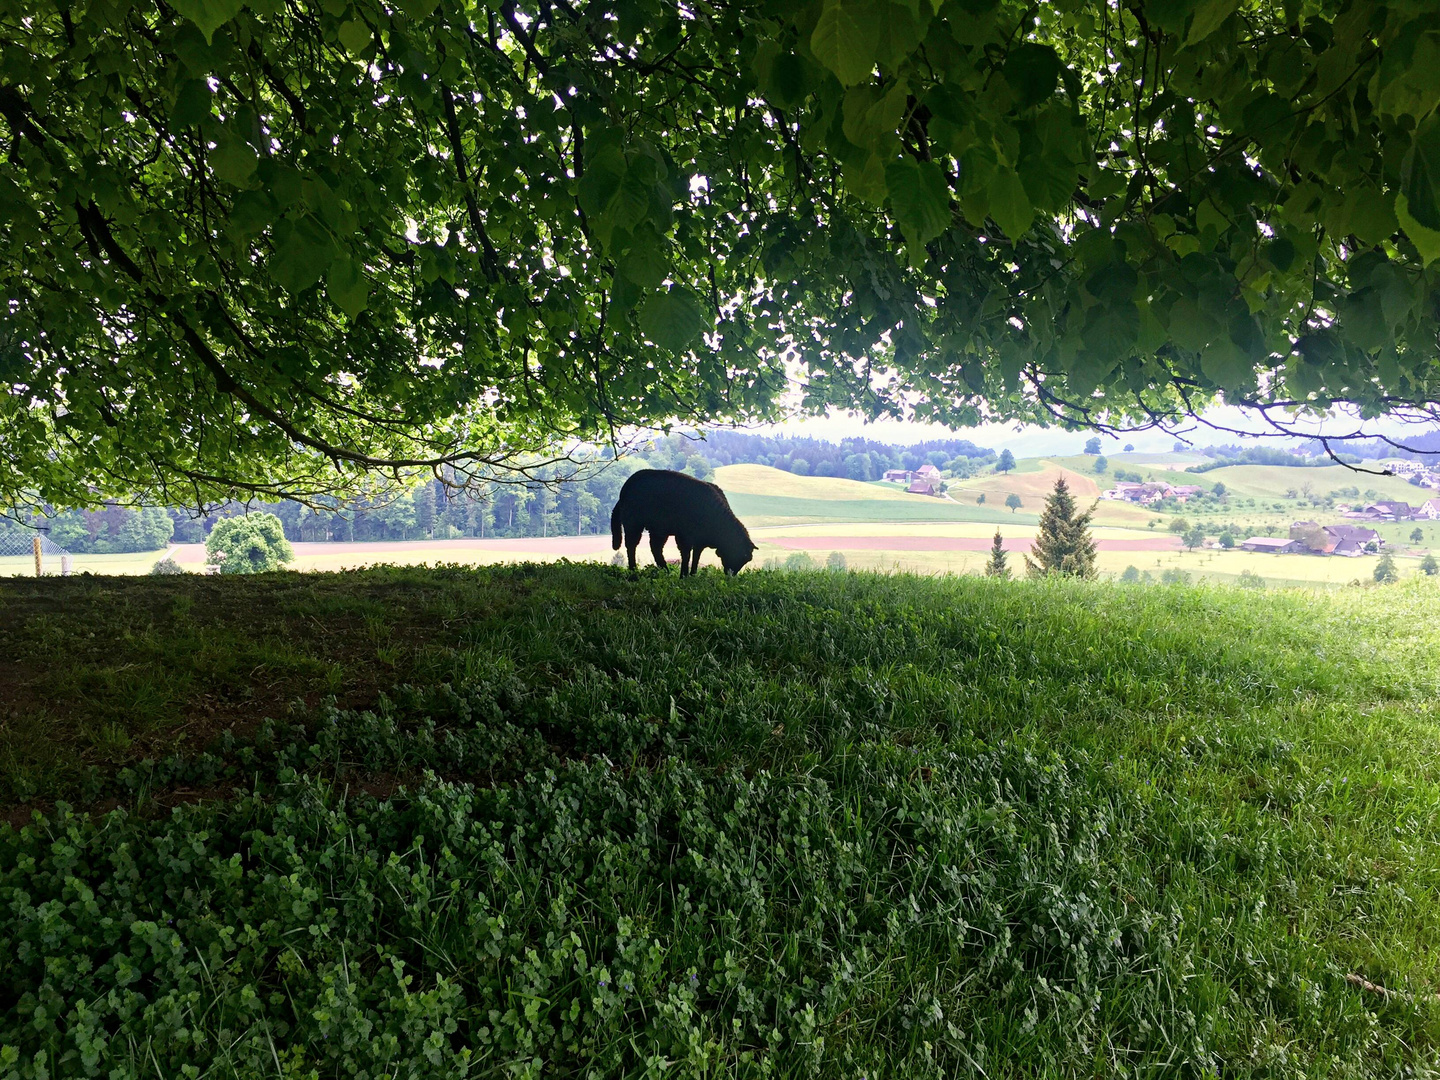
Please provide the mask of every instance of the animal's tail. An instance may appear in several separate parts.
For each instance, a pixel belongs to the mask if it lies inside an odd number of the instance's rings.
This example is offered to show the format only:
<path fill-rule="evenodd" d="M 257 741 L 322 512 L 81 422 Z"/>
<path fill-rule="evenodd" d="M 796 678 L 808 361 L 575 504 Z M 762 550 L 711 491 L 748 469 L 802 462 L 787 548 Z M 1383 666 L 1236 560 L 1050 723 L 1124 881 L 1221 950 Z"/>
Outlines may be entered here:
<path fill-rule="evenodd" d="M 611 519 L 612 539 L 612 550 L 617 550 L 621 547 L 622 541 L 622 528 L 620 514 L 620 503 L 618 500 L 615 507 L 612 511 Z"/>

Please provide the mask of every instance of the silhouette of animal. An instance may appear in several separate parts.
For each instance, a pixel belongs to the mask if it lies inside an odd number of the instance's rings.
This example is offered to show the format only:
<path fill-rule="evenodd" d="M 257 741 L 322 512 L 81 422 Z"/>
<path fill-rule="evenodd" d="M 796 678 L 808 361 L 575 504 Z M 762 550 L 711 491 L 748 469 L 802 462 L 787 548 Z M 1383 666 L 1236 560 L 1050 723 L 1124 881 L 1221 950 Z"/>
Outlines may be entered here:
<path fill-rule="evenodd" d="M 636 552 L 642 532 L 649 532 L 651 551 L 658 567 L 668 567 L 663 552 L 666 540 L 674 535 L 681 554 L 681 577 L 696 573 L 700 554 L 707 547 L 715 548 L 727 574 L 735 574 L 750 561 L 756 548 L 743 524 L 733 514 L 723 491 L 718 486 L 675 471 L 644 469 L 632 474 L 623 486 L 611 517 L 613 549 L 618 550 L 623 540 L 626 545 L 630 571 L 636 570 Z"/>

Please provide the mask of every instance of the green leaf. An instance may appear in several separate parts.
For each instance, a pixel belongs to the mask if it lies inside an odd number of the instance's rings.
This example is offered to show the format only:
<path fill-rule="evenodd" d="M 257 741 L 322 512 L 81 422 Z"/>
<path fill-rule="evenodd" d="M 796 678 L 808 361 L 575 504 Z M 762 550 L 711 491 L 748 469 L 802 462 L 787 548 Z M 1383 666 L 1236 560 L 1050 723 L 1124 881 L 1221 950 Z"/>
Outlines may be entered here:
<path fill-rule="evenodd" d="M 652 183 L 648 181 L 643 168 L 632 167 L 627 172 L 606 212 L 613 228 L 632 229 L 649 216 Z"/>
<path fill-rule="evenodd" d="M 653 295 L 645 302 L 639 314 L 640 326 L 646 337 L 657 345 L 674 352 L 683 352 L 706 326 L 708 321 L 704 308 L 699 299 L 690 290 L 673 286 L 670 290 Z"/>
<path fill-rule="evenodd" d="M 1405 194 L 1401 191 L 1397 195 L 1395 208 L 1398 222 L 1421 256 L 1423 263 L 1427 267 L 1440 258 L 1440 230 L 1432 230 L 1419 223 L 1410 215 Z"/>
<path fill-rule="evenodd" d="M 173 6 L 180 15 L 188 19 L 198 27 L 207 43 L 211 42 L 214 31 L 237 15 L 243 7 L 243 0 L 173 0 Z"/>
<path fill-rule="evenodd" d="M 175 105 L 171 115 L 171 124 L 177 128 L 187 128 L 200 123 L 211 112 L 212 94 L 206 82 L 198 79 L 187 79 L 178 87 Z"/>
<path fill-rule="evenodd" d="M 275 228 L 275 247 L 269 263 L 269 273 L 274 280 L 292 294 L 298 294 L 316 283 L 329 267 L 336 255 L 332 239 L 312 216 L 307 215 L 296 222 L 286 218 Z"/>
<path fill-rule="evenodd" d="M 1048 46 L 1032 43 L 1023 43 L 1011 49 L 1004 66 L 1003 73 L 1016 97 L 1017 105 L 1021 108 L 1027 108 L 1040 103 L 1054 94 L 1063 65 L 1054 49 Z"/>
<path fill-rule="evenodd" d="M 1216 31 L 1235 10 L 1238 6 L 1238 0 L 1202 0 L 1196 5 L 1195 14 L 1185 41 L 1187 47 L 1202 41 Z"/>
<path fill-rule="evenodd" d="M 370 27 L 360 20 L 349 20 L 342 24 L 339 29 L 338 34 L 340 41 L 351 54 L 360 55 L 370 48 L 374 39 Z"/>
<path fill-rule="evenodd" d="M 1001 167 L 997 171 L 989 189 L 989 201 L 990 215 L 1012 241 L 1018 240 L 1030 227 L 1034 220 L 1035 213 L 1020 177 L 1013 169 Z"/>
<path fill-rule="evenodd" d="M 217 178 L 238 187 L 246 186 L 256 169 L 258 157 L 254 149 L 245 141 L 232 137 L 225 137 L 216 150 L 210 152 L 209 161 L 212 171 Z"/>
<path fill-rule="evenodd" d="M 333 261 L 326 276 L 327 293 L 331 301 L 350 318 L 355 318 L 366 308 L 370 288 L 360 265 L 351 258 L 343 255 Z"/>
<path fill-rule="evenodd" d="M 243 241 L 260 234 L 276 217 L 276 208 L 272 199 L 265 191 L 244 191 L 236 198 L 232 206 L 229 223 L 231 231 Z"/>
<path fill-rule="evenodd" d="M 850 86 L 866 81 L 874 70 L 876 42 L 875 11 L 872 3 L 849 0 L 825 0 L 825 4 L 811 37 L 811 48 L 818 60 L 833 72 L 843 85 Z"/>
<path fill-rule="evenodd" d="M 1168 33 L 1177 34 L 1184 28 L 1185 19 L 1195 10 L 1196 0 L 1145 0 L 1144 9 L 1148 21 Z"/>
<path fill-rule="evenodd" d="M 912 244 L 922 245 L 942 234 L 950 226 L 949 190 L 944 175 L 934 162 L 917 162 L 911 158 L 903 158 L 885 166 L 885 181 L 896 220 L 907 240 Z"/>
<path fill-rule="evenodd" d="M 1363 243 L 1372 245 L 1381 243 L 1394 234 L 1398 227 L 1398 221 L 1393 209 L 1391 197 L 1369 184 L 1355 186 L 1347 195 L 1345 211 L 1348 222 L 1348 232 L 1353 234 Z"/>
<path fill-rule="evenodd" d="M 879 89 L 871 86 L 855 86 L 846 92 L 843 108 L 843 130 L 847 139 L 858 148 L 874 149 L 885 136 L 894 136 L 907 106 L 908 88 L 904 79 L 892 83 L 888 91 L 882 94 Z"/>
<path fill-rule="evenodd" d="M 860 165 L 848 162 L 841 167 L 846 189 L 852 194 L 871 205 L 882 206 L 887 195 L 886 172 L 884 161 L 878 154 L 871 153 Z"/>
<path fill-rule="evenodd" d="M 1086 347 L 1100 357 L 1112 362 L 1128 354 L 1135 346 L 1141 327 L 1140 313 L 1133 300 L 1125 299 L 1093 308 L 1088 314 L 1081 336 Z"/>
<path fill-rule="evenodd" d="M 637 230 L 630 248 L 619 262 L 618 268 L 625 277 L 643 288 L 654 289 L 659 288 L 671 269 L 662 247 L 663 243 L 648 226 Z"/>
<path fill-rule="evenodd" d="M 1174 303 L 1168 314 L 1168 327 L 1171 339 L 1182 348 L 1196 352 L 1203 352 L 1212 340 L 1219 336 L 1220 328 L 1191 300 L 1183 297 Z"/>
<path fill-rule="evenodd" d="M 1429 230 L 1440 231 L 1440 113 L 1432 113 L 1415 131 L 1411 148 L 1402 165 L 1402 192 L 1406 199 L 1408 214 L 1418 223 Z"/>
<path fill-rule="evenodd" d="M 1380 88 L 1377 102 L 1381 111 L 1392 116 L 1411 116 L 1418 119 L 1427 115 L 1440 103 L 1440 31 L 1424 29 L 1422 21 L 1417 19 L 1404 26 L 1384 48 L 1382 61 L 1375 81 Z"/>

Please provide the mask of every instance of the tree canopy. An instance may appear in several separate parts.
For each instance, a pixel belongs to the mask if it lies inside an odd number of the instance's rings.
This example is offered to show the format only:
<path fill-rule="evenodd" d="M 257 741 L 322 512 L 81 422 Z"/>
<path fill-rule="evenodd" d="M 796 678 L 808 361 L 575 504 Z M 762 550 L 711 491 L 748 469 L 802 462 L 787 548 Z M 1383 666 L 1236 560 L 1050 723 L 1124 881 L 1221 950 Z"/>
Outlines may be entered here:
<path fill-rule="evenodd" d="M 833 404 L 960 425 L 996 418 L 1102 426 L 1178 417 L 1217 398 L 1274 410 L 1352 403 L 1365 414 L 1432 408 L 1439 398 L 1440 16 L 1430 0 L 1124 0 L 1119 6 L 1006 0 L 590 0 L 319 0 L 86 0 L 63 4 L 0 0 L 0 132 L 8 162 L 0 177 L 0 437 L 0 494 L 31 490 L 54 502 L 93 502 L 97 491 L 222 497 L 245 491 L 306 496 L 378 471 L 496 469 L 521 463 L 561 439 L 605 439 L 631 425 L 773 417 L 794 377 L 812 410 Z"/>

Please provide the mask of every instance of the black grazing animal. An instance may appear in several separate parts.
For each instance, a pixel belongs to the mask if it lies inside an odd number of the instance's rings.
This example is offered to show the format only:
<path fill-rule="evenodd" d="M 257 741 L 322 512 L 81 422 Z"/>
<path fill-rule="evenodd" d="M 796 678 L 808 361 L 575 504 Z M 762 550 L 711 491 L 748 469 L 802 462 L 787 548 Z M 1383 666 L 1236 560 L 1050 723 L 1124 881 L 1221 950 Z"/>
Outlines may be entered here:
<path fill-rule="evenodd" d="M 696 573 L 702 549 L 715 547 L 727 574 L 735 574 L 750 561 L 756 548 L 743 524 L 734 515 L 722 490 L 717 486 L 674 471 L 644 469 L 632 474 L 623 486 L 611 517 L 613 548 L 618 551 L 624 538 L 631 571 L 636 570 L 636 552 L 642 531 L 649 531 L 651 551 L 658 567 L 668 566 L 662 552 L 667 538 L 675 536 L 681 555 L 681 577 Z"/>

